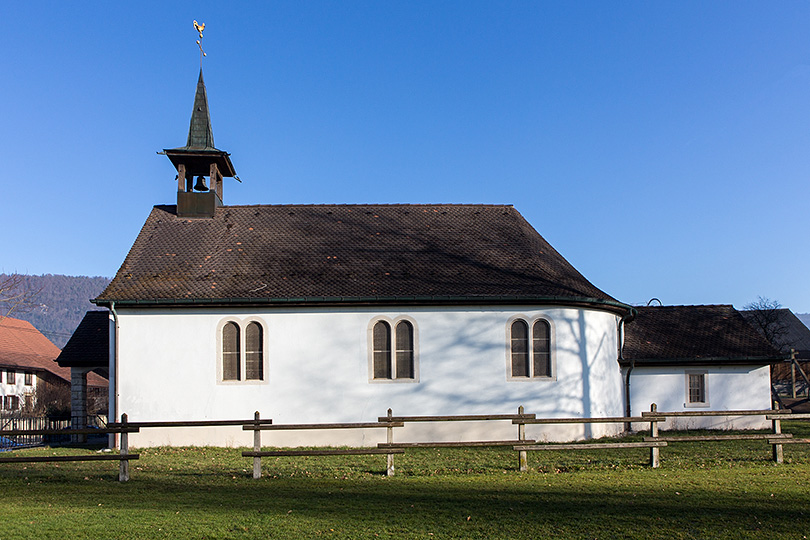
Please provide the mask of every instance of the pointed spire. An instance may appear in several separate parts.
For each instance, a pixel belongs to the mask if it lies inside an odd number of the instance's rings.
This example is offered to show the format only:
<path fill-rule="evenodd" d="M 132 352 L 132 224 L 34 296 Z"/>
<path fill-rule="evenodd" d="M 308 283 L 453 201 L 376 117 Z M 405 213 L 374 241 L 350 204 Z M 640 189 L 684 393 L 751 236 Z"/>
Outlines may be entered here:
<path fill-rule="evenodd" d="M 206 90 L 203 78 L 202 67 L 200 70 L 194 102 L 194 106 L 191 118 L 187 143 L 186 147 L 196 149 L 215 149 L 211 124 Z"/>

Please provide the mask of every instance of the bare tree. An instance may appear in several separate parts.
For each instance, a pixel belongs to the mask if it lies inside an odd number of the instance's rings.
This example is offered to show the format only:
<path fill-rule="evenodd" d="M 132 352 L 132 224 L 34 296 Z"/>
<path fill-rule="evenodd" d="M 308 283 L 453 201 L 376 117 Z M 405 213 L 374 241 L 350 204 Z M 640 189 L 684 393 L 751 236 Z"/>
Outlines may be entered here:
<path fill-rule="evenodd" d="M 782 307 L 778 301 L 759 296 L 757 301 L 744 305 L 743 310 L 750 312 L 749 322 L 776 348 L 781 350 L 786 344 L 785 340 L 789 330 L 787 324 L 781 315 L 780 311 Z"/>
<path fill-rule="evenodd" d="M 39 291 L 36 291 L 30 288 L 23 275 L 17 273 L 8 275 L 0 274 L 0 321 L 16 310 L 22 310 L 30 307 L 34 305 L 33 300 Z"/>

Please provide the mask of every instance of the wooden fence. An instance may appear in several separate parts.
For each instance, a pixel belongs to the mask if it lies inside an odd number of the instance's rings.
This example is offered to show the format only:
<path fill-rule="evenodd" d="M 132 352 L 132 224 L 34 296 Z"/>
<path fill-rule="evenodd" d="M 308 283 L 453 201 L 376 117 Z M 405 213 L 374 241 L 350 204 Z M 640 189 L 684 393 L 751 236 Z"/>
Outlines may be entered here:
<path fill-rule="evenodd" d="M 129 434 L 152 428 L 239 426 L 246 431 L 253 431 L 253 450 L 242 452 L 242 456 L 253 458 L 253 478 L 261 478 L 261 457 L 294 456 L 385 455 L 387 459 L 386 474 L 394 475 L 394 456 L 415 448 L 478 447 L 510 447 L 517 452 L 519 470 L 528 470 L 527 453 L 534 451 L 561 451 L 647 448 L 650 452 L 650 466 L 656 469 L 660 464 L 660 450 L 672 443 L 741 440 L 762 440 L 773 446 L 773 460 L 778 463 L 783 462 L 783 444 L 810 443 L 810 439 L 794 439 L 791 434 L 781 432 L 781 421 L 785 419 L 810 420 L 810 414 L 791 414 L 789 410 L 694 411 L 660 412 L 654 403 L 650 411 L 636 417 L 562 418 L 536 418 L 536 414 L 527 414 L 521 406 L 516 414 L 422 416 L 395 416 L 391 410 L 375 422 L 320 423 L 304 424 L 273 424 L 272 419 L 262 419 L 258 411 L 251 420 L 223 420 L 148 422 L 129 422 L 125 413 L 118 423 L 109 423 L 105 428 L 71 429 L 55 429 L 51 426 L 41 426 L 30 429 L 1 427 L 0 437 L 41 437 L 51 435 L 120 434 L 119 453 L 102 455 L 0 457 L 0 463 L 111 460 L 119 460 L 119 481 L 129 481 L 129 461 L 139 459 L 139 454 L 129 454 Z M 263 450 L 261 434 L 267 431 L 302 430 L 333 430 L 338 429 L 386 429 L 386 441 L 371 447 L 340 449 L 285 449 Z M 622 442 L 544 443 L 525 438 L 526 425 L 576 424 L 590 424 L 594 423 L 649 424 L 650 436 L 645 436 L 642 441 Z M 394 440 L 394 430 L 410 423 L 474 422 L 510 422 L 517 427 L 517 439 L 503 440 L 445 441 L 423 442 Z M 683 417 L 710 417 L 749 416 L 765 416 L 772 424 L 772 433 L 723 433 L 689 436 L 669 436 L 660 432 L 659 424 L 670 418 Z"/>

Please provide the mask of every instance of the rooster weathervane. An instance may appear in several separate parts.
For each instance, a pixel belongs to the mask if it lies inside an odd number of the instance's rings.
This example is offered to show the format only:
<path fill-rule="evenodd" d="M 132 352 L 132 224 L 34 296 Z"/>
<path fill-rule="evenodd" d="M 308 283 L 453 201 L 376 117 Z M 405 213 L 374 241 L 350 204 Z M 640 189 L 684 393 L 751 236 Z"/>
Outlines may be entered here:
<path fill-rule="evenodd" d="M 193 24 L 199 35 L 199 39 L 195 42 L 197 43 L 201 53 L 200 60 L 201 68 L 202 66 L 202 58 L 207 56 L 203 49 L 201 44 L 203 36 L 203 31 L 205 28 L 205 23 L 199 23 L 194 19 Z"/>

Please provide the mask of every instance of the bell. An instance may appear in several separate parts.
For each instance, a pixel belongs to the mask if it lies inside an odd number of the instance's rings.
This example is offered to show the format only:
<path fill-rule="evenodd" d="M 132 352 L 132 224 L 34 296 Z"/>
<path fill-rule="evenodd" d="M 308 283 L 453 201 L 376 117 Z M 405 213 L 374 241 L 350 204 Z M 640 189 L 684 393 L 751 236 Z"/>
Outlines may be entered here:
<path fill-rule="evenodd" d="M 193 189 L 196 191 L 209 191 L 204 182 L 204 177 L 202 176 L 198 176 L 197 179 L 196 184 L 195 184 Z"/>

